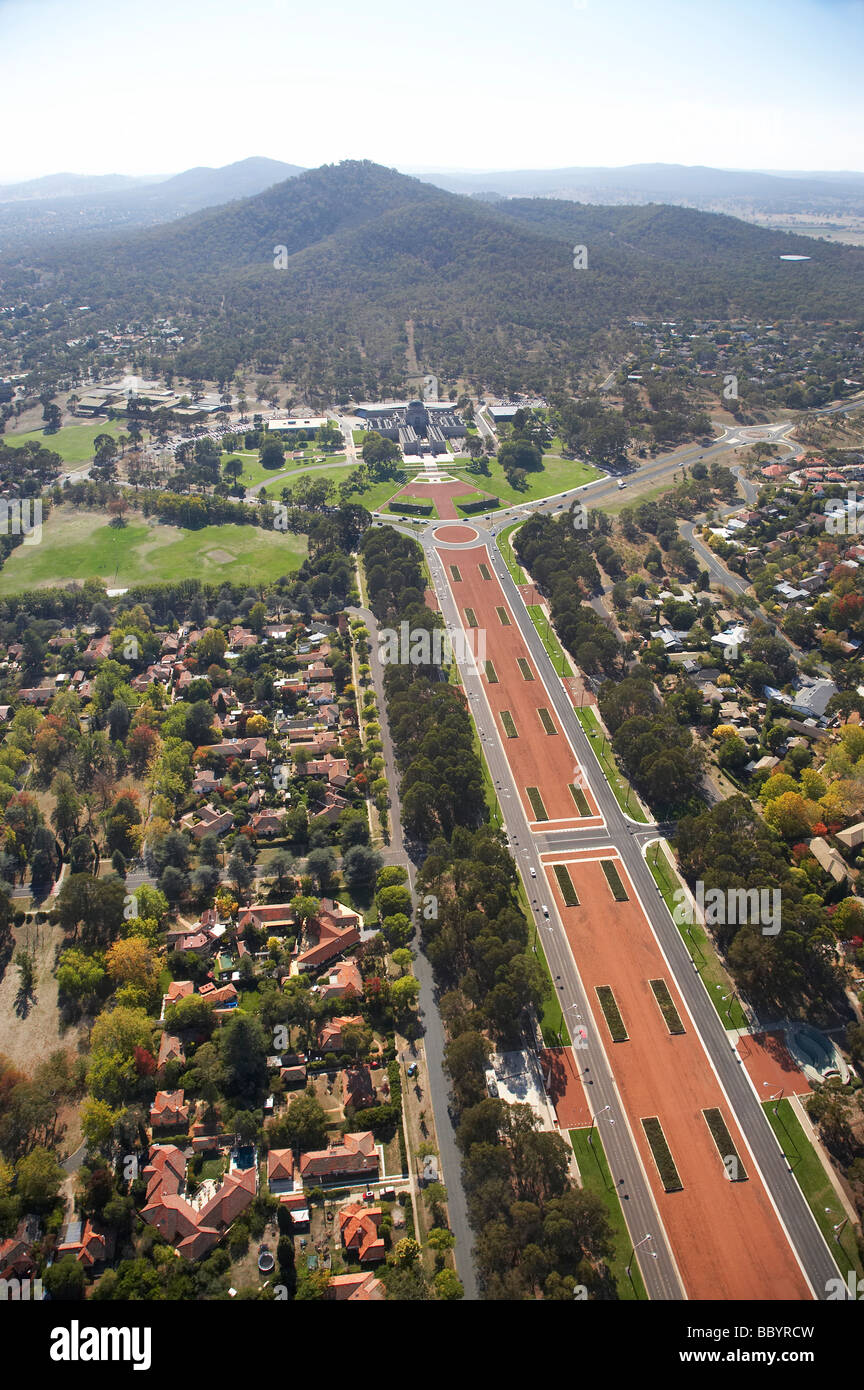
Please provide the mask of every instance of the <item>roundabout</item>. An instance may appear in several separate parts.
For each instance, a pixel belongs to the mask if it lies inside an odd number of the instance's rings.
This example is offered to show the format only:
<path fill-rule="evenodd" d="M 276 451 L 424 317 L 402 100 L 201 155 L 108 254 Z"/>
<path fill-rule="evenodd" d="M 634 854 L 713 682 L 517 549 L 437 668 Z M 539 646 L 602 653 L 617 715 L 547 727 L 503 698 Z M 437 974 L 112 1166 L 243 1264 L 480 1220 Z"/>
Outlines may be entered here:
<path fill-rule="evenodd" d="M 440 542 L 449 545 L 457 546 L 474 544 L 479 538 L 479 532 L 473 526 L 447 524 L 436 527 L 433 532 L 436 543 Z"/>

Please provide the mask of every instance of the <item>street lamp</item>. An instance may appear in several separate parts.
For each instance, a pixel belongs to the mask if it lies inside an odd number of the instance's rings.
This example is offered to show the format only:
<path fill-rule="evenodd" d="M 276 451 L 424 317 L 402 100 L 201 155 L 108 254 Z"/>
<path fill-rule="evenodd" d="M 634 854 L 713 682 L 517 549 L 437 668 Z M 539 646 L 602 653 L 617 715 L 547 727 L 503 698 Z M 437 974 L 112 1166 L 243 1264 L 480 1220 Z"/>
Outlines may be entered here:
<path fill-rule="evenodd" d="M 630 1276 L 632 1263 L 636 1250 L 643 1244 L 652 1238 L 651 1233 L 647 1233 L 643 1239 L 633 1245 L 630 1258 L 627 1267 L 627 1275 Z"/>
<path fill-rule="evenodd" d="M 588 1143 L 592 1144 L 592 1136 L 597 1117 L 600 1113 L 611 1110 L 611 1104 L 607 1104 L 593 1115 L 591 1125 L 589 1130 Z"/>
<path fill-rule="evenodd" d="M 780 1090 L 768 1096 L 768 1103 L 774 1101 L 778 1101 L 782 1098 L 784 1088 L 781 1086 Z M 767 1080 L 762 1082 L 763 1087 L 768 1087 L 771 1083 Z M 777 1115 L 778 1111 L 777 1105 L 774 1105 L 772 1114 Z"/>

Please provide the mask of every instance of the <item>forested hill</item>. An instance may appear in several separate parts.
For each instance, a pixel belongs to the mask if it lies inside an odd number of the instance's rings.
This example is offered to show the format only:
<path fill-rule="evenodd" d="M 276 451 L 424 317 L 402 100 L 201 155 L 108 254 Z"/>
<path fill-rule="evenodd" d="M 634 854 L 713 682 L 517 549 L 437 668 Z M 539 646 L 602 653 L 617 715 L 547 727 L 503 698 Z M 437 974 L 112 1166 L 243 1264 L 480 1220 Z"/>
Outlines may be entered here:
<path fill-rule="evenodd" d="M 594 337 L 628 318 L 730 317 L 864 321 L 861 294 L 864 250 L 769 232 L 731 218 L 663 205 L 609 208 L 533 198 L 491 205 L 456 195 L 368 162 L 348 162 L 303 173 L 256 196 L 164 226 L 103 241 L 98 252 L 69 243 L 0 265 L 5 299 L 30 302 L 30 348 L 40 331 L 38 305 L 86 302 L 105 322 L 160 313 L 181 321 L 186 341 L 175 363 L 184 372 L 211 378 L 229 375 L 238 363 L 285 367 L 293 379 L 344 398 L 397 386 L 405 366 L 406 322 L 411 319 L 419 360 L 454 378 L 467 373 L 496 389 L 541 388 L 566 380 L 577 360 L 590 354 Z M 587 247 L 587 269 L 573 269 L 573 246 Z M 274 269 L 275 247 L 286 247 L 286 268 Z M 807 262 L 782 261 L 783 254 L 809 256 Z"/>

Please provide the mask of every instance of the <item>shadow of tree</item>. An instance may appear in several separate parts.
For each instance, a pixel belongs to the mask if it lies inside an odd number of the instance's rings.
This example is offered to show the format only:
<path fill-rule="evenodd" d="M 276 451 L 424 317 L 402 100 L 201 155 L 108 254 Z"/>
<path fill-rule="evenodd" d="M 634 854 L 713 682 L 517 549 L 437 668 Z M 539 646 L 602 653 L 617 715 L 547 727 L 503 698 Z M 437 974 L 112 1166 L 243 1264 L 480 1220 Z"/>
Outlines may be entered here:
<path fill-rule="evenodd" d="M 32 1006 L 35 1001 L 35 995 L 32 991 L 26 990 L 20 986 L 15 996 L 14 1007 L 15 1014 L 21 1019 L 27 1018 Z"/>

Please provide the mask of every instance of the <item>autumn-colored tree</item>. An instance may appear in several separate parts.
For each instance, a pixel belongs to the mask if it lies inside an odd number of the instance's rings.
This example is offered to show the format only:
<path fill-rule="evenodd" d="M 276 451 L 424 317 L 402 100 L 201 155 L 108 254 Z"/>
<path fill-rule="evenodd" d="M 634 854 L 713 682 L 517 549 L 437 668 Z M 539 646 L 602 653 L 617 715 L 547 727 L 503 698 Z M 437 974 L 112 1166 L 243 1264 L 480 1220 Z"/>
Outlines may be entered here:
<path fill-rule="evenodd" d="M 125 985 L 133 985 L 147 994 L 154 994 L 158 981 L 160 968 L 158 954 L 142 937 L 133 936 L 114 942 L 106 953 L 106 965 L 108 973 L 116 988 Z"/>
<path fill-rule="evenodd" d="M 160 741 L 159 736 L 155 729 L 148 724 L 142 723 L 131 729 L 127 735 L 126 748 L 132 770 L 139 775 L 144 771 L 156 751 Z"/>
<path fill-rule="evenodd" d="M 800 838 L 810 833 L 815 820 L 812 808 L 814 803 L 808 803 L 800 793 L 792 791 L 786 791 L 769 802 L 765 809 L 764 816 L 766 823 L 786 839 Z"/>

